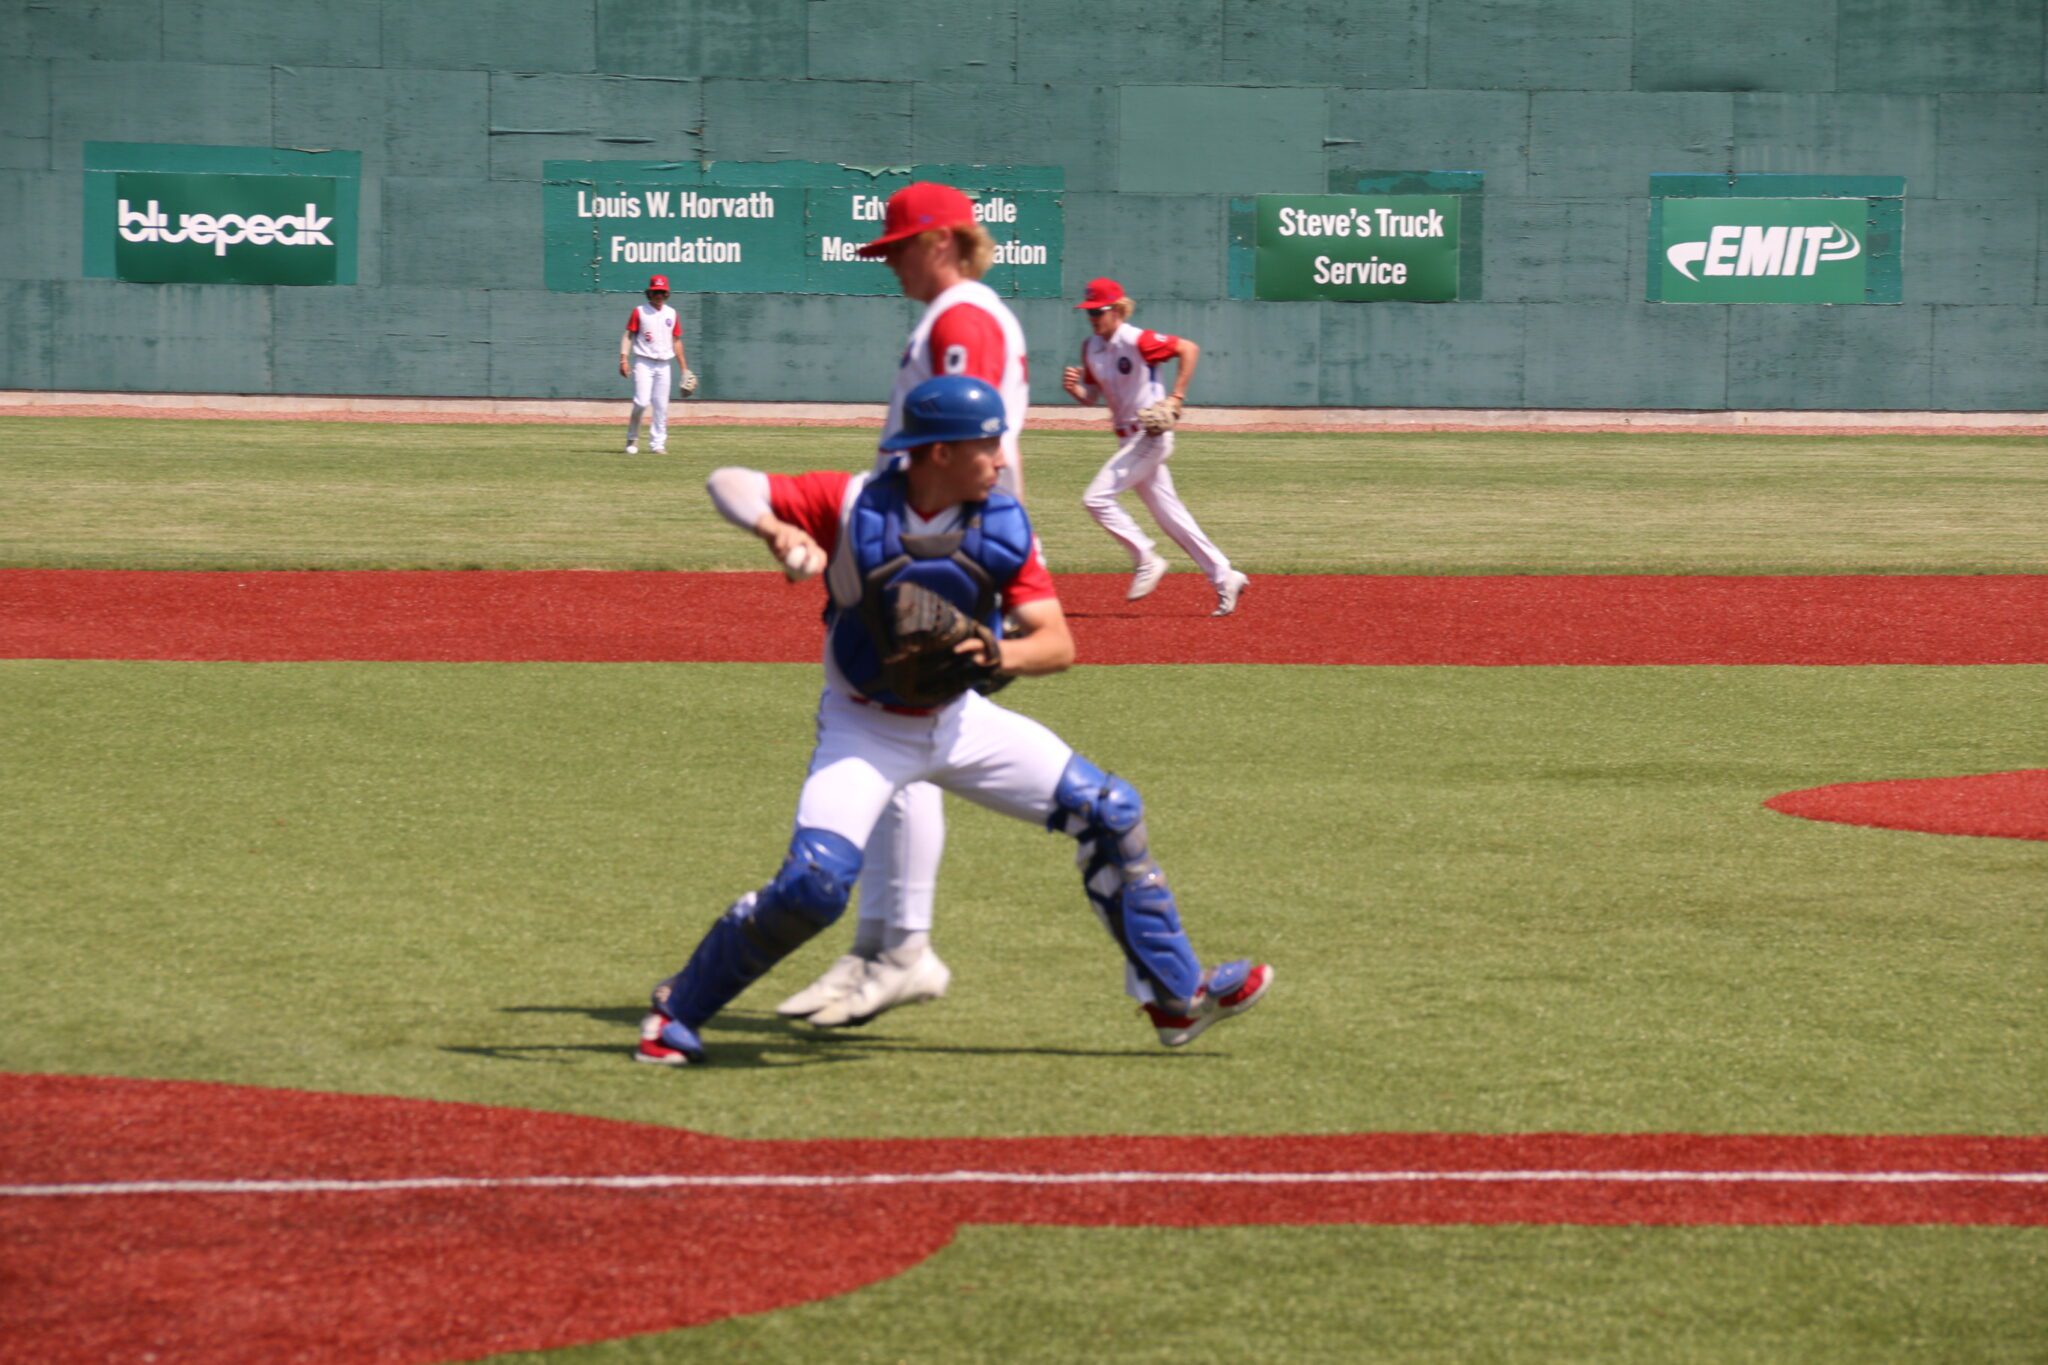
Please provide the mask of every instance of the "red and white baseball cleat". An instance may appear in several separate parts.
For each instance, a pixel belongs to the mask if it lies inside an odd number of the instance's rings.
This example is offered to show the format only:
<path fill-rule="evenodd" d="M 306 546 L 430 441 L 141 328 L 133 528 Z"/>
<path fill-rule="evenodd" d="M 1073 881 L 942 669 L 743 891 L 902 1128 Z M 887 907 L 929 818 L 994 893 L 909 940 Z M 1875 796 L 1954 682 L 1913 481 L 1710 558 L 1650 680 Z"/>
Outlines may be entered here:
<path fill-rule="evenodd" d="M 1213 1024 L 1243 1013 L 1253 1007 L 1267 991 L 1273 978 L 1273 969 L 1267 964 L 1253 964 L 1245 959 L 1221 965 L 1212 970 L 1185 1014 L 1171 1012 L 1154 1003 L 1146 1003 L 1143 1007 L 1157 1029 L 1161 1043 L 1168 1048 L 1181 1047 L 1192 1041 Z"/>
<path fill-rule="evenodd" d="M 643 1020 L 640 1039 L 634 1054 L 634 1060 L 643 1063 L 671 1066 L 681 1066 L 705 1062 L 705 1050 L 694 1031 L 658 1012 L 650 1012 Z"/>

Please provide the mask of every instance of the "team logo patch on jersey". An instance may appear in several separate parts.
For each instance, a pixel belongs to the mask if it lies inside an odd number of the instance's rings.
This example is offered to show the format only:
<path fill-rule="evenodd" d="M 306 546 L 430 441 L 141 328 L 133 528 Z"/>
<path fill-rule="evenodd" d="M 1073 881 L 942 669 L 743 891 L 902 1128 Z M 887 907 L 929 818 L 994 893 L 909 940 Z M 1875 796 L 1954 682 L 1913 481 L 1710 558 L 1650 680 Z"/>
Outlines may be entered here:
<path fill-rule="evenodd" d="M 943 358 L 943 373 L 947 375 L 959 375 L 966 373 L 967 363 L 967 351 L 966 346 L 956 343 L 946 347 Z"/>
<path fill-rule="evenodd" d="M 1128 356 L 1118 358 L 1118 368 L 1120 373 L 1127 374 L 1131 373 L 1133 368 L 1132 362 Z"/>

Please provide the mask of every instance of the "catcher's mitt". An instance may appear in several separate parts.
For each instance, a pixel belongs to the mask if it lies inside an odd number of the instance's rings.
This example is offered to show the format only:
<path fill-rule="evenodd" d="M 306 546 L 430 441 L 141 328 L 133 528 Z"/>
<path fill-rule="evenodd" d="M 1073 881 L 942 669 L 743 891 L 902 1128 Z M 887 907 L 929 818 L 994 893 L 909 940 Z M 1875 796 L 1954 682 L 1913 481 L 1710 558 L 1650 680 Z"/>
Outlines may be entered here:
<path fill-rule="evenodd" d="M 1138 414 L 1139 423 L 1147 433 L 1156 435 L 1172 431 L 1179 421 L 1183 411 L 1182 399 L 1169 396 L 1140 410 Z"/>
<path fill-rule="evenodd" d="M 680 393 L 686 397 L 694 393 L 699 383 L 699 378 L 691 369 L 685 368 L 682 372 L 679 384 Z"/>
<path fill-rule="evenodd" d="M 889 624 L 893 648 L 882 660 L 882 679 L 888 689 L 909 706 L 940 706 L 966 691 L 990 687 L 998 680 L 999 643 L 990 628 L 972 619 L 940 595 L 914 582 L 895 587 Z M 957 646 L 971 638 L 980 638 L 985 649 L 982 659 L 955 651 Z"/>

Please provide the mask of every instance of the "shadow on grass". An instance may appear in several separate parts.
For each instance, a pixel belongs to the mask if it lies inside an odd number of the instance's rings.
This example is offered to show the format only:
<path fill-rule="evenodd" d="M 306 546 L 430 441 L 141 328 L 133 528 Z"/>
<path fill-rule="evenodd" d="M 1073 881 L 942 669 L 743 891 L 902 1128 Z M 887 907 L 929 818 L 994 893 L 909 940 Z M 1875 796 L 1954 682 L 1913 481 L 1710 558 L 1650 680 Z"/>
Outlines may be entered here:
<path fill-rule="evenodd" d="M 1027 1046 L 960 1046 L 914 1042 L 873 1029 L 813 1030 L 765 1013 L 735 1012 L 722 1015 L 704 1031 L 711 1064 L 732 1068 L 806 1066 L 858 1061 L 895 1054 L 938 1056 L 1044 1056 L 1083 1059 L 1124 1059 L 1155 1054 L 1156 1048 L 1089 1049 Z M 613 1043 L 473 1045 L 444 1047 L 443 1051 L 495 1060 L 548 1064 L 573 1064 L 581 1054 L 626 1056 L 631 1050 L 630 1038 Z M 644 1007 L 549 1005 L 503 1006 L 501 1014 L 575 1016 L 605 1024 L 636 1027 L 645 1013 Z M 1212 1053 L 1182 1054 L 1183 1058 L 1213 1060 L 1228 1054 Z"/>

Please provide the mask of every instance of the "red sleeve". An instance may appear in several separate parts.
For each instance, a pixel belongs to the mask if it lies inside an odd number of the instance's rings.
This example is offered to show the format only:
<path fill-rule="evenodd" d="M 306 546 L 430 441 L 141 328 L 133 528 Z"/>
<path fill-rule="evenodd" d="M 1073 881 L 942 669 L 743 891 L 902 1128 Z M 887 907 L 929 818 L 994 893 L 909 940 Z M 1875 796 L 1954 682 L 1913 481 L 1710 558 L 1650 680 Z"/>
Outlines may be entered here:
<path fill-rule="evenodd" d="M 1040 556 L 1037 538 L 1034 534 L 1030 555 L 1017 574 L 1002 592 L 1003 607 L 1008 611 L 1029 602 L 1058 598 L 1051 575 Z"/>
<path fill-rule="evenodd" d="M 934 375 L 965 374 L 1000 386 L 1006 359 L 1006 348 L 1002 329 L 994 317 L 973 304 L 962 303 L 947 309 L 935 322 L 928 337 Z"/>
<path fill-rule="evenodd" d="M 1140 335 L 1138 344 L 1141 355 L 1148 364 L 1156 365 L 1176 356 L 1180 338 L 1147 330 Z"/>
<path fill-rule="evenodd" d="M 847 487 L 852 476 L 844 471 L 816 471 L 796 476 L 769 474 L 769 494 L 771 511 L 779 519 L 799 527 L 811 535 L 828 556 L 834 551 L 841 524 L 841 512 Z"/>
<path fill-rule="evenodd" d="M 678 316 L 674 322 L 672 330 L 672 335 L 679 338 L 681 335 L 680 317 Z"/>
<path fill-rule="evenodd" d="M 641 329 L 639 309 L 635 308 L 629 316 L 629 320 L 626 327 L 626 331 L 631 334 L 637 334 Z"/>

